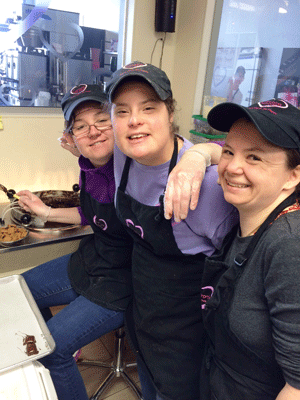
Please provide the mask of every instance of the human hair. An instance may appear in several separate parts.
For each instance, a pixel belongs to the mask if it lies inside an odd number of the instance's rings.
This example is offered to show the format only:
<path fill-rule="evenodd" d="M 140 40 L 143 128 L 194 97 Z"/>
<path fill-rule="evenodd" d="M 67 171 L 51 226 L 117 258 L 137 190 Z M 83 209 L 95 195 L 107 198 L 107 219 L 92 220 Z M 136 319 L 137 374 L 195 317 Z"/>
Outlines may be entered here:
<path fill-rule="evenodd" d="M 100 111 L 104 113 L 109 113 L 109 106 L 108 102 L 104 103 L 101 103 L 97 101 L 93 100 L 86 100 L 78 105 L 72 112 L 69 121 L 65 120 L 65 132 L 70 133 L 74 124 L 76 112 L 77 111 L 86 107 L 93 104 L 94 105 L 96 104 L 99 108 Z"/>
<path fill-rule="evenodd" d="M 244 75 L 242 76 L 244 77 L 246 72 L 245 68 L 242 66 L 238 66 L 236 70 L 235 75 L 240 74 Z"/>
<path fill-rule="evenodd" d="M 299 164 L 300 166 L 300 151 L 296 149 L 284 149 L 285 152 L 287 156 L 287 166 L 289 170 L 295 169 Z M 300 200 L 300 184 L 299 182 L 295 189 L 295 191 L 297 195 L 297 199 Z"/>
<path fill-rule="evenodd" d="M 173 114 L 175 116 L 176 107 L 177 103 L 175 99 L 172 97 L 170 97 L 163 101 L 165 104 L 167 108 L 169 115 Z M 179 127 L 175 122 L 175 120 L 174 119 L 171 126 L 171 130 L 174 135 L 179 133 Z"/>

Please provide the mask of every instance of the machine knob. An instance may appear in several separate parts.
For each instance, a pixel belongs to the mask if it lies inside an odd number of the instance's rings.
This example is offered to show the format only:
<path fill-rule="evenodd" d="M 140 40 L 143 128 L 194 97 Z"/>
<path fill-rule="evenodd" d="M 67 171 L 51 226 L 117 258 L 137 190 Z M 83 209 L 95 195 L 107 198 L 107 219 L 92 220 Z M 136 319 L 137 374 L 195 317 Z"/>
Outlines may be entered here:
<path fill-rule="evenodd" d="M 74 184 L 73 187 L 72 186 L 74 192 L 76 192 L 80 191 L 80 189 L 79 184 Z"/>

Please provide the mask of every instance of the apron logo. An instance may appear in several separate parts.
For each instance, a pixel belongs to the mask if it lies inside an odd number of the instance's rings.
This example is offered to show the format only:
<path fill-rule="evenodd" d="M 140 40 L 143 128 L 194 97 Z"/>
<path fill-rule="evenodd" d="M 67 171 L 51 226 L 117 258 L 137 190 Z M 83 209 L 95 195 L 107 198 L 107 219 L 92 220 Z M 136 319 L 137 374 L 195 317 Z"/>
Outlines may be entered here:
<path fill-rule="evenodd" d="M 107 225 L 106 221 L 102 219 L 98 219 L 96 215 L 95 215 L 93 219 L 94 224 L 98 227 L 104 231 L 107 229 Z"/>
<path fill-rule="evenodd" d="M 202 287 L 201 292 L 201 309 L 205 309 L 206 303 L 212 296 L 214 292 L 214 288 L 211 286 L 204 286 L 206 287 Z"/>
<path fill-rule="evenodd" d="M 144 238 L 144 234 L 143 230 L 141 226 L 138 226 L 134 225 L 133 221 L 129 219 L 126 219 L 126 225 L 143 239 Z"/>

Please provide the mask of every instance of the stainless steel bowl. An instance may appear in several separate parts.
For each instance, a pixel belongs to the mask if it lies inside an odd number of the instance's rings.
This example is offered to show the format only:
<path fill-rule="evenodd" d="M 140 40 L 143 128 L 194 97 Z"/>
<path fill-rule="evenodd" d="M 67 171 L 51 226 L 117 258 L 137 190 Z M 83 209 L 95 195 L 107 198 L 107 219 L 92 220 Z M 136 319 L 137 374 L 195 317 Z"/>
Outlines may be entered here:
<path fill-rule="evenodd" d="M 29 232 L 26 228 L 11 224 L 7 226 L 0 228 L 0 236 L 2 236 L 2 234 L 7 232 L 7 230 L 10 226 L 11 229 L 20 230 L 24 233 L 24 236 L 21 238 L 14 240 L 9 241 L 5 240 L 5 241 L 0 238 L 0 245 L 4 246 L 5 247 L 17 246 L 24 242 L 27 237 L 28 237 L 29 233 Z"/>

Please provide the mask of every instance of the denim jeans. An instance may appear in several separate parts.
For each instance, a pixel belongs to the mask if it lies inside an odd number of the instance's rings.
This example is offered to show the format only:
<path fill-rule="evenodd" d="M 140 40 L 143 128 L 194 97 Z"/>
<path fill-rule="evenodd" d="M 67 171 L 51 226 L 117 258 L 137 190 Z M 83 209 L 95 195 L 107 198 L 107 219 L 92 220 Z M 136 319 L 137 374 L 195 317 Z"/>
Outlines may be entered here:
<path fill-rule="evenodd" d="M 70 255 L 66 255 L 36 267 L 22 274 L 45 319 L 56 344 L 55 352 L 39 360 L 50 372 L 59 400 L 88 400 L 87 392 L 73 356 L 76 351 L 105 334 L 123 325 L 123 313 L 104 308 L 77 294 L 71 286 L 67 271 Z M 52 317 L 49 307 L 68 304 L 68 305 Z"/>
<path fill-rule="evenodd" d="M 143 400 L 163 400 L 157 393 L 157 392 L 150 378 L 149 379 L 149 375 L 146 370 L 145 372 L 144 365 L 137 358 L 137 365 L 138 373 L 141 385 Z"/>

